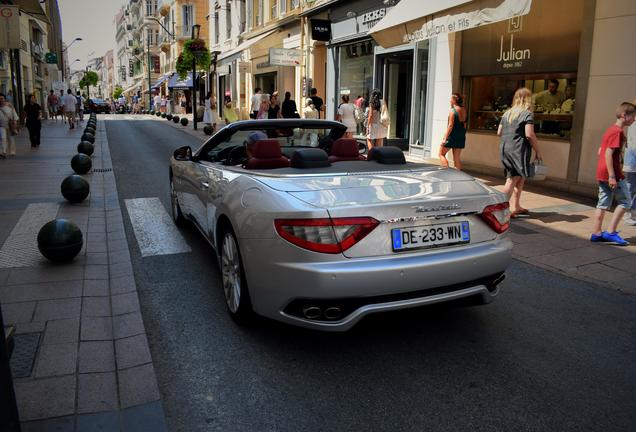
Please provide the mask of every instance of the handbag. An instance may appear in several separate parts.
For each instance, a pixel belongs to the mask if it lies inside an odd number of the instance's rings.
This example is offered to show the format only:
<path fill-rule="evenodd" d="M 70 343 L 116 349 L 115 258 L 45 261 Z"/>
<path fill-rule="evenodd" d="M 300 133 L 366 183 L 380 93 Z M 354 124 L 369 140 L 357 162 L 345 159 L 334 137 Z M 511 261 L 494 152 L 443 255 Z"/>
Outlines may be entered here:
<path fill-rule="evenodd" d="M 382 105 L 380 119 L 380 124 L 385 127 L 389 127 L 390 123 L 390 117 L 387 109 L 385 104 L 383 103 Z"/>
<path fill-rule="evenodd" d="M 536 159 L 530 164 L 529 176 L 532 180 L 536 181 L 540 181 L 545 180 L 549 171 L 548 166 L 544 164 L 542 160 Z"/>
<path fill-rule="evenodd" d="M 356 106 L 354 110 L 354 116 L 356 123 L 363 123 L 365 119 L 365 114 L 363 110 L 359 107 Z"/>

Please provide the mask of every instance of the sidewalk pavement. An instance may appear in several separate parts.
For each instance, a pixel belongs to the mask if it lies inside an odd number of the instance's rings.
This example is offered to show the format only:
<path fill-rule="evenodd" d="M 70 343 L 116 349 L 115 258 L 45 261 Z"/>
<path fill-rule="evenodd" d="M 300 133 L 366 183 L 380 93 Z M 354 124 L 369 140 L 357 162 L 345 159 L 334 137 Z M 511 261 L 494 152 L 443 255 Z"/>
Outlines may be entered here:
<path fill-rule="evenodd" d="M 166 431 L 164 414 L 139 304 L 103 119 L 98 115 L 93 170 L 83 176 L 90 184 L 91 194 L 81 205 L 65 202 L 60 192 L 61 181 L 72 172 L 69 159 L 75 154 L 85 123 L 71 131 L 61 121 L 43 120 L 41 147 L 31 150 L 26 129 L 17 138 L 18 156 L 0 161 L 0 297 L 5 325 L 14 324 L 17 332 L 11 364 L 20 417 L 24 431 L 146 431 Z M 79 226 L 84 236 L 84 248 L 70 264 L 55 265 L 43 258 L 37 249 L 37 233 L 44 223 L 57 217 L 70 219 Z"/>

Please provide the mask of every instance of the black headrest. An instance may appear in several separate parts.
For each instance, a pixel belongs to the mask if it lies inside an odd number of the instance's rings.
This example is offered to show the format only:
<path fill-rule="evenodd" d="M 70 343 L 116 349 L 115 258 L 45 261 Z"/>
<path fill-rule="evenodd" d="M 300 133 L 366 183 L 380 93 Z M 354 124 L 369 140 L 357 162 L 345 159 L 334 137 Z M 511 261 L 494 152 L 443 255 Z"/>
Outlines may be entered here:
<path fill-rule="evenodd" d="M 314 168 L 327 167 L 331 165 L 328 159 L 328 155 L 324 150 L 316 148 L 297 149 L 292 155 L 290 166 L 293 168 Z"/>
<path fill-rule="evenodd" d="M 367 159 L 370 161 L 376 161 L 382 164 L 406 164 L 406 160 L 403 152 L 400 148 L 393 146 L 385 146 L 381 147 L 373 147 L 369 152 Z"/>

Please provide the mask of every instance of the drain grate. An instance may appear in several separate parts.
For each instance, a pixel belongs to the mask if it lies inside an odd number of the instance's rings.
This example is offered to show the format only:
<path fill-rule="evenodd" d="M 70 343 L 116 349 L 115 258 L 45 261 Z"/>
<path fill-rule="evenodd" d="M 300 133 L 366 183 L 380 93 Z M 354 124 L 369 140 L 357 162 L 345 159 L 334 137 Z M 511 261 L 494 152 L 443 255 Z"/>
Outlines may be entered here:
<path fill-rule="evenodd" d="M 105 172 L 112 172 L 112 168 L 105 168 L 101 169 L 93 169 L 93 172 L 100 172 L 104 173 Z"/>
<path fill-rule="evenodd" d="M 33 333 L 29 334 L 23 334 L 14 336 L 15 346 L 10 361 L 13 378 L 23 378 L 28 377 L 31 375 L 40 337 L 40 333 Z"/>

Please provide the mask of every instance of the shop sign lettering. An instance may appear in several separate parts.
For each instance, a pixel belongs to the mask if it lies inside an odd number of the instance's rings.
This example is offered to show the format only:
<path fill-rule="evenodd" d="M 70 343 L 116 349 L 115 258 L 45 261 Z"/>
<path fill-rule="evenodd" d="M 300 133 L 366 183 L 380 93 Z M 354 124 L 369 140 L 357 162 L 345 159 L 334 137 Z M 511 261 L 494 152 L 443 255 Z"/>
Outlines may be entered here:
<path fill-rule="evenodd" d="M 527 48 L 525 49 L 517 49 L 514 45 L 514 34 L 510 33 L 510 44 L 504 48 L 504 43 L 505 37 L 501 34 L 499 57 L 496 59 L 497 63 L 501 63 L 502 67 L 506 69 L 514 68 L 523 66 L 523 60 L 529 60 L 531 57 L 531 50 Z"/>
<path fill-rule="evenodd" d="M 386 14 L 386 8 L 382 8 L 369 12 L 365 13 L 361 16 L 362 22 L 365 25 L 373 22 L 374 23 L 379 20 L 383 18 Z"/>

